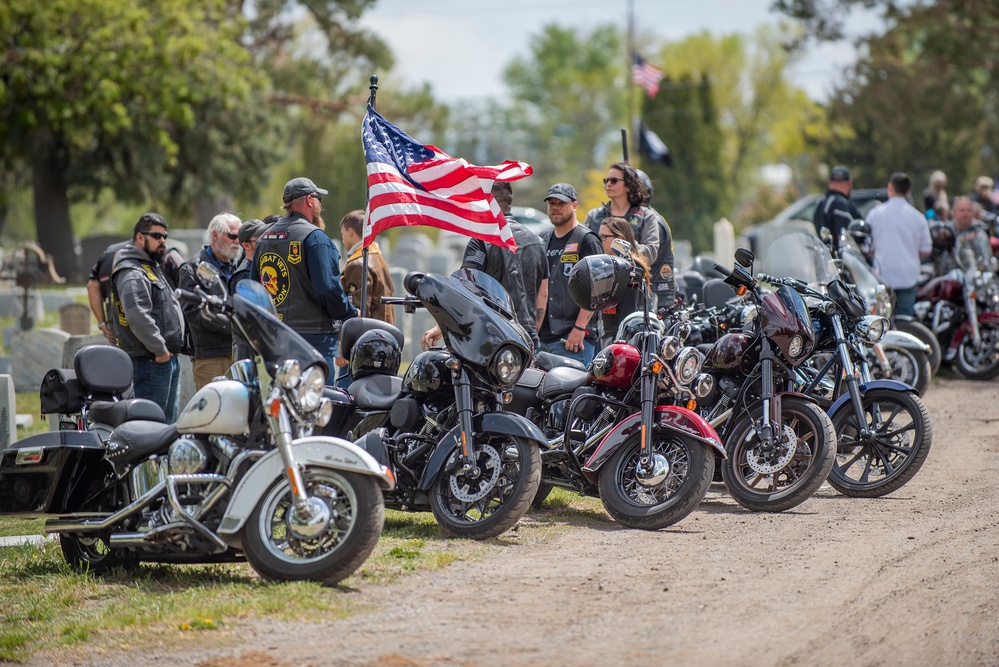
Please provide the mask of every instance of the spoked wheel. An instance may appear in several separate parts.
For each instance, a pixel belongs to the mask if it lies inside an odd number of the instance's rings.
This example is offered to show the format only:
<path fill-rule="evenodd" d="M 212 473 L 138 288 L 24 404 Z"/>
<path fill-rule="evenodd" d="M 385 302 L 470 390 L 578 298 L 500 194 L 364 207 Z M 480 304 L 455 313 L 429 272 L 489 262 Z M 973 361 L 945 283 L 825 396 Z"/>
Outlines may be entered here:
<path fill-rule="evenodd" d="M 59 534 L 60 546 L 66 562 L 75 570 L 100 575 L 116 567 L 131 569 L 138 565 L 138 557 L 111 548 L 105 538 L 90 534 Z"/>
<path fill-rule="evenodd" d="M 600 497 L 606 510 L 615 521 L 630 528 L 656 530 L 678 523 L 697 507 L 707 493 L 714 471 L 714 454 L 706 444 L 668 432 L 658 432 L 653 435 L 651 460 L 644 464 L 641 460 L 641 442 L 637 435 L 619 448 L 601 468 L 599 480 Z"/>
<path fill-rule="evenodd" d="M 980 330 L 981 344 L 977 349 L 974 345 L 969 332 L 964 336 L 956 352 L 955 366 L 960 375 L 967 379 L 976 380 L 988 380 L 999 376 L 999 327 L 993 324 L 980 324 Z"/>
<path fill-rule="evenodd" d="M 817 405 L 794 396 L 784 396 L 781 400 L 782 419 L 780 425 L 774 425 L 774 443 L 770 450 L 764 450 L 759 436 L 757 418 L 762 408 L 760 404 L 742 415 L 734 426 L 726 443 L 728 458 L 722 462 L 722 474 L 727 490 L 738 503 L 753 511 L 779 512 L 793 508 L 809 498 L 828 476 L 835 457 L 836 435 L 829 417 Z"/>
<path fill-rule="evenodd" d="M 890 376 L 886 375 L 877 361 L 873 361 L 870 365 L 871 375 L 878 380 L 882 378 L 897 380 L 914 388 L 921 397 L 928 386 L 932 372 L 930 362 L 926 354 L 920 350 L 897 347 L 885 347 L 884 352 L 891 368 Z"/>
<path fill-rule="evenodd" d="M 436 519 L 444 530 L 458 538 L 485 539 L 497 536 L 514 526 L 526 512 L 538 490 L 541 474 L 541 459 L 538 447 L 528 440 L 503 434 L 477 434 L 475 447 L 477 455 L 473 469 L 464 470 L 460 449 L 454 451 L 433 483 L 431 495 L 431 508 Z"/>
<path fill-rule="evenodd" d="M 270 487 L 249 517 L 243 529 L 242 542 L 247 560 L 260 575 L 271 580 L 308 580 L 334 585 L 354 572 L 369 556 L 381 533 L 384 522 L 384 501 L 377 480 L 372 476 L 321 468 L 307 468 L 303 475 L 310 504 L 309 512 L 301 513 L 296 509 L 288 480 L 283 476 Z"/>
<path fill-rule="evenodd" d="M 931 422 L 927 408 L 920 399 L 910 393 L 885 389 L 871 389 L 862 398 L 867 430 L 872 431 L 868 437 L 862 437 L 855 413 L 847 403 L 834 415 L 833 424 L 839 436 L 836 461 L 829 477 L 829 483 L 842 494 L 854 497 L 878 497 L 893 492 L 907 483 L 918 471 L 928 455 L 932 439 Z"/>

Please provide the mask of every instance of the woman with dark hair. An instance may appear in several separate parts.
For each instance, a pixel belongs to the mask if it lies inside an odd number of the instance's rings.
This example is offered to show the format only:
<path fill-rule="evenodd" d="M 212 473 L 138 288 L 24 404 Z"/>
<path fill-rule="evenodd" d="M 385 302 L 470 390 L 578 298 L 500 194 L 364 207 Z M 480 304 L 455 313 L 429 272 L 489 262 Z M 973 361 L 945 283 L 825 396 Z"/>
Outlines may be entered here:
<path fill-rule="evenodd" d="M 599 234 L 605 254 L 613 254 L 611 245 L 615 239 L 621 239 L 629 243 L 632 248 L 632 259 L 642 270 L 647 292 L 650 292 L 649 273 L 649 263 L 638 251 L 635 237 L 629 222 L 623 218 L 611 216 L 604 219 L 601 224 Z M 636 288 L 629 288 L 618 304 L 602 311 L 605 340 L 605 344 L 614 341 L 619 324 L 624 317 L 643 308 L 641 291 Z M 654 308 L 655 304 L 649 304 Z"/>

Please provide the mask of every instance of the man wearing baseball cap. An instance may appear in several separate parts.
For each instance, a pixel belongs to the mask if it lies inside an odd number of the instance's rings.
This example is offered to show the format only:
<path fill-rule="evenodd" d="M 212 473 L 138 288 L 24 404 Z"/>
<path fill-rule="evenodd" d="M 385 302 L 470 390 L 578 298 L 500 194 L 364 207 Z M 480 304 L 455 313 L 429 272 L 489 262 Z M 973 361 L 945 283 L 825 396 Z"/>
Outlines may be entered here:
<path fill-rule="evenodd" d="M 861 214 L 849 199 L 852 188 L 852 179 L 847 167 L 839 165 L 831 168 L 828 190 L 818 204 L 813 215 L 813 221 L 818 234 L 824 228 L 828 229 L 832 235 L 834 251 L 838 249 L 840 237 L 851 221 L 862 218 Z"/>
<path fill-rule="evenodd" d="M 591 324 L 592 312 L 580 309 L 573 301 L 568 291 L 568 278 L 572 268 L 581 258 L 603 253 L 603 248 L 598 235 L 577 221 L 577 195 L 572 185 L 565 183 L 555 183 L 549 190 L 545 198 L 548 215 L 554 227 L 542 233 L 542 239 L 546 244 L 546 253 L 549 269 L 549 287 L 547 303 L 539 330 L 540 350 L 574 359 L 588 365 L 593 357 L 599 333 Z"/>
<path fill-rule="evenodd" d="M 283 190 L 283 209 L 286 214 L 264 229 L 256 244 L 250 278 L 259 281 L 268 289 L 281 320 L 301 335 L 326 358 L 331 374 L 327 382 L 332 381 L 341 321 L 358 314 L 346 297 L 341 287 L 338 251 L 324 231 L 325 224 L 322 218 L 322 196 L 329 192 L 319 187 L 309 178 L 299 177 L 288 181 Z"/>

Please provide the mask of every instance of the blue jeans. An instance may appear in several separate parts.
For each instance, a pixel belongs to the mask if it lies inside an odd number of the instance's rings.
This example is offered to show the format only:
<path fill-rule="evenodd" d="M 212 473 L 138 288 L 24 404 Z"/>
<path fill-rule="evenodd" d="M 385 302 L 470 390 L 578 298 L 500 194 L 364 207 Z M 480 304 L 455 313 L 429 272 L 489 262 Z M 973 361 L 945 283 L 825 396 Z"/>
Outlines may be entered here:
<path fill-rule="evenodd" d="M 588 339 L 584 339 L 582 350 L 573 352 L 566 349 L 565 345 L 562 341 L 558 340 L 550 342 L 541 342 L 539 350 L 576 360 L 588 367 L 593 358 L 595 352 L 593 343 Z"/>
<path fill-rule="evenodd" d="M 336 374 L 337 368 L 335 364 L 338 348 L 339 333 L 328 333 L 324 334 L 301 334 L 302 338 L 316 349 L 326 360 L 328 364 L 330 374 L 327 380 L 327 385 L 333 385 L 333 380 Z"/>
<path fill-rule="evenodd" d="M 900 315 L 914 316 L 914 306 L 916 301 L 917 287 L 913 287 L 900 289 L 894 289 L 897 300 L 895 314 Z"/>
<path fill-rule="evenodd" d="M 152 358 L 132 357 L 134 394 L 136 398 L 149 399 L 162 407 L 168 424 L 176 422 L 178 414 L 180 393 L 180 371 L 178 358 L 175 354 L 166 363 L 158 363 Z"/>

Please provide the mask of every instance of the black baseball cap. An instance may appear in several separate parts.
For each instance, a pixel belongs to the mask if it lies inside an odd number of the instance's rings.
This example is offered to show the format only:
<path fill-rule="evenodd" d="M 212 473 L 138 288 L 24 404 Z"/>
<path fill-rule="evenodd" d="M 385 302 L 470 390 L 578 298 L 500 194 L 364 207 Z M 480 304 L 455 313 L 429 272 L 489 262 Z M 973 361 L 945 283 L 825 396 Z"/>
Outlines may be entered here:
<path fill-rule="evenodd" d="M 845 166 L 837 165 L 830 170 L 830 181 L 852 181 L 850 172 Z"/>
<path fill-rule="evenodd" d="M 251 219 L 245 221 L 241 224 L 237 233 L 239 243 L 245 243 L 250 241 L 254 238 L 258 237 L 263 233 L 265 226 L 261 220 L 255 219 Z"/>
<path fill-rule="evenodd" d="M 311 179 L 303 177 L 298 177 L 287 182 L 284 188 L 283 195 L 283 200 L 286 204 L 300 197 L 307 196 L 313 193 L 317 193 L 321 195 L 327 195 L 329 191 L 317 187 Z"/>
<path fill-rule="evenodd" d="M 564 202 L 577 201 L 577 195 L 575 189 L 569 183 L 557 183 L 552 185 L 544 199 L 546 201 L 549 199 L 554 198 Z"/>

